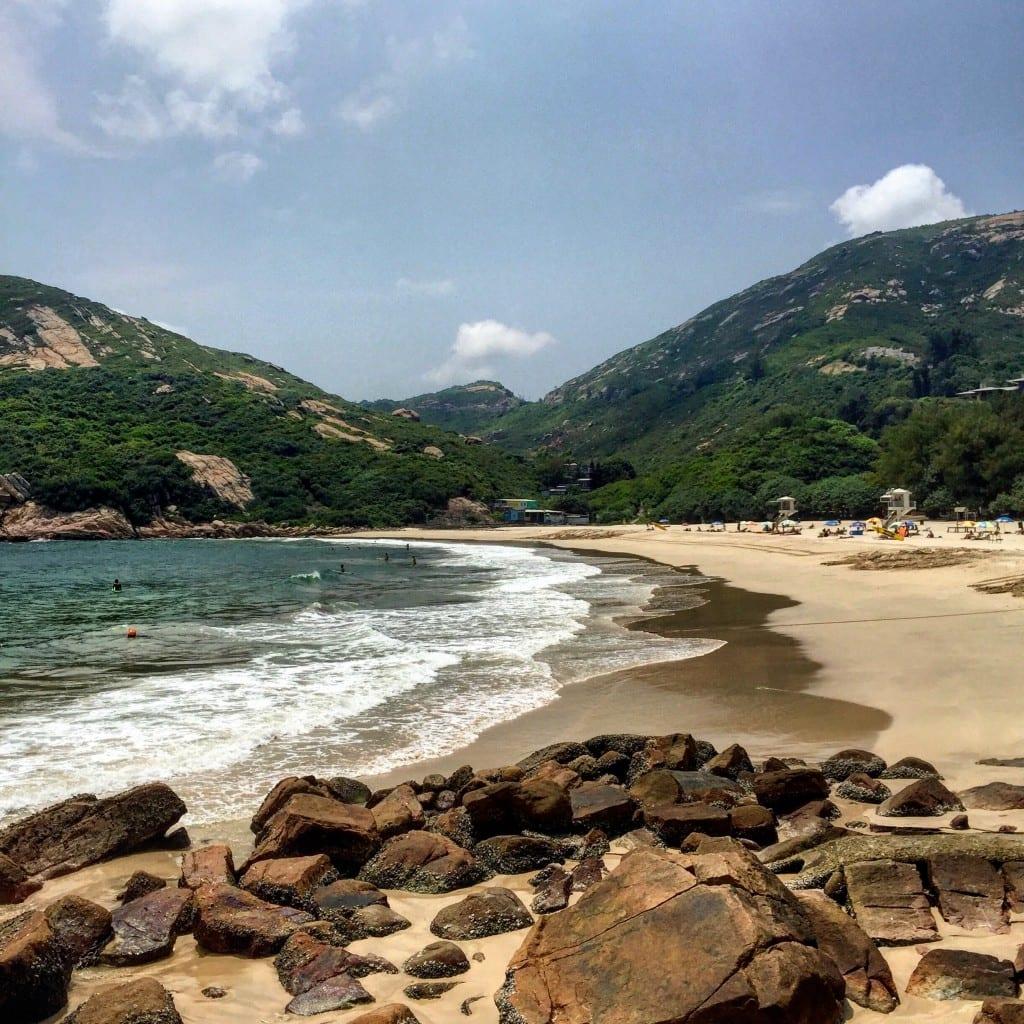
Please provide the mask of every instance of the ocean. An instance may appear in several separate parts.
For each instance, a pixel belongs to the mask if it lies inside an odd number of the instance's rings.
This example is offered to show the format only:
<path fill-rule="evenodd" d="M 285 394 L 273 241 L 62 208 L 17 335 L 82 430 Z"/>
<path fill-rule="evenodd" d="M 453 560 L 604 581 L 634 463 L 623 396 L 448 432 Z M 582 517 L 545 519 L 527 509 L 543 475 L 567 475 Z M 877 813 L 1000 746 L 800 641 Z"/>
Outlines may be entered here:
<path fill-rule="evenodd" d="M 656 589 L 682 603 L 703 578 L 633 560 L 506 545 L 313 539 L 306 540 L 65 542 L 0 545 L 0 821 L 79 792 L 107 793 L 156 778 L 169 782 L 186 798 L 192 821 L 207 822 L 246 816 L 272 783 L 286 774 L 367 775 L 458 750 L 492 726 L 545 705 L 568 683 L 631 666 L 698 656 L 720 645 L 711 639 L 665 639 L 623 624 L 638 617 Z"/>

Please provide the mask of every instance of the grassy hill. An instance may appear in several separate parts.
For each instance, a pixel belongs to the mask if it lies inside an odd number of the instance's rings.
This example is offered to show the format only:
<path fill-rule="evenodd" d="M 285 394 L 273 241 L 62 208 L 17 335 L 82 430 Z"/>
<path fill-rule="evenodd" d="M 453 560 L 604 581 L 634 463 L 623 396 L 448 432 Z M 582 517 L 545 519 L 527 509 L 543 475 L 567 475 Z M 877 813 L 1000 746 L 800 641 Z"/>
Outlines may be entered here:
<path fill-rule="evenodd" d="M 191 519 L 222 517 L 330 525 L 389 525 L 422 520 L 457 495 L 485 500 L 510 491 L 529 492 L 535 483 L 524 461 L 488 445 L 469 445 L 456 434 L 349 403 L 255 357 L 208 348 L 147 321 L 57 289 L 18 277 L 0 277 L 0 473 L 18 472 L 29 480 L 38 499 L 60 510 L 72 511 L 99 504 L 112 505 L 140 524 L 172 506 Z M 227 458 L 244 478 L 238 487 L 218 486 L 215 472 L 197 475 L 194 455 Z"/>
<path fill-rule="evenodd" d="M 900 436 L 896 427 L 955 392 L 1024 373 L 1024 214 L 1013 212 L 867 236 L 832 247 L 787 274 L 771 278 L 711 306 L 684 323 L 619 354 L 549 393 L 541 402 L 523 405 L 486 425 L 485 434 L 513 451 L 537 451 L 584 461 L 625 455 L 639 471 L 635 481 L 617 481 L 586 500 L 610 519 L 643 505 L 649 510 L 690 519 L 699 515 L 763 515 L 765 498 L 804 484 L 804 498 L 822 514 L 872 495 L 882 478 L 872 475 L 901 465 L 885 457 Z M 901 466 L 917 488 L 949 496 L 953 487 L 934 466 Z M 998 482 L 977 481 L 963 499 L 978 502 L 1005 485 L 1004 473 Z"/>
<path fill-rule="evenodd" d="M 400 407 L 415 411 L 424 422 L 471 435 L 477 434 L 498 418 L 524 405 L 524 401 L 497 381 L 480 380 L 468 384 L 452 386 L 437 392 L 423 394 L 399 401 L 385 399 L 362 403 L 364 407 L 378 411 L 391 412 Z"/>

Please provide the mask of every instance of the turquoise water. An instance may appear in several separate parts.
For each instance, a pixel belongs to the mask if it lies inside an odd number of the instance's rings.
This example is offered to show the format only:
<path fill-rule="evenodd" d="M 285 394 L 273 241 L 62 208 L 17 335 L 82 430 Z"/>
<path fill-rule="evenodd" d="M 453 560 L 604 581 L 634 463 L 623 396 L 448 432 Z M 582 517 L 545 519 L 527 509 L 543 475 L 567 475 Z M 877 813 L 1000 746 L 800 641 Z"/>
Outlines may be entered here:
<path fill-rule="evenodd" d="M 622 629 L 614 619 L 641 606 L 659 579 L 648 566 L 624 560 L 585 561 L 570 554 L 499 545 L 430 544 L 339 540 L 0 544 L 0 818 L 85 790 L 103 793 L 155 777 L 169 780 L 182 791 L 195 818 L 209 820 L 242 814 L 271 782 L 286 773 L 367 774 L 456 749 L 488 727 L 549 702 L 565 682 L 626 665 L 704 653 L 706 641 L 668 641 Z M 123 582 L 120 594 L 110 590 L 115 576 Z"/>

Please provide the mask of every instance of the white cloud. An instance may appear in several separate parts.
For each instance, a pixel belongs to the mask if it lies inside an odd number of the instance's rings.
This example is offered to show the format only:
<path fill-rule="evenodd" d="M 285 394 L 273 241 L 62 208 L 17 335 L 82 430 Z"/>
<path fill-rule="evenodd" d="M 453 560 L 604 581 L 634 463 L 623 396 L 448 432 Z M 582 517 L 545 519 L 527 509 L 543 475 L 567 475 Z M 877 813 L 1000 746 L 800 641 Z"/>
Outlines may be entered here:
<path fill-rule="evenodd" d="M 282 112 L 280 116 L 272 126 L 271 130 L 278 136 L 287 137 L 296 137 L 305 134 L 306 127 L 302 111 L 295 106 Z"/>
<path fill-rule="evenodd" d="M 372 94 L 359 92 L 344 98 L 339 107 L 339 113 L 343 121 L 365 132 L 372 130 L 379 123 L 392 116 L 398 109 L 398 103 L 394 98 L 386 93 Z"/>
<path fill-rule="evenodd" d="M 961 199 L 951 192 L 931 167 L 921 164 L 907 164 L 895 168 L 870 185 L 857 185 L 848 189 L 831 204 L 830 210 L 847 229 L 851 236 L 928 224 L 968 216 L 967 211 Z"/>
<path fill-rule="evenodd" d="M 454 294 L 456 288 L 454 280 L 449 278 L 437 279 L 411 279 L 403 276 L 396 281 L 395 287 L 398 294 L 406 296 L 444 297 Z"/>
<path fill-rule="evenodd" d="M 213 161 L 212 166 L 215 177 L 224 182 L 235 184 L 244 184 L 251 180 L 265 165 L 264 161 L 255 154 L 241 151 L 229 151 L 218 155 Z"/>
<path fill-rule="evenodd" d="M 438 367 L 426 374 L 426 378 L 440 384 L 475 378 L 495 376 L 491 366 L 482 361 L 494 358 L 528 358 L 557 341 L 549 332 L 542 331 L 530 333 L 492 319 L 460 324 L 448 359 Z"/>

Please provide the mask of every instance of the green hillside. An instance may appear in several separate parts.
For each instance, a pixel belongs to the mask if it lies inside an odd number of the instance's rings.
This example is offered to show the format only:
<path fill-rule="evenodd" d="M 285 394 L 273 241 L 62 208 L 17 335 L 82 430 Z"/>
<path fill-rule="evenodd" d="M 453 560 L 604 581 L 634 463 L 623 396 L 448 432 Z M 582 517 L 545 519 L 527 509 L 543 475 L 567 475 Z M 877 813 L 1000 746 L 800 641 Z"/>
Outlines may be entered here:
<path fill-rule="evenodd" d="M 424 422 L 471 435 L 477 434 L 498 418 L 524 405 L 524 401 L 496 381 L 480 380 L 464 385 L 456 385 L 437 392 L 423 394 L 399 401 L 385 399 L 362 403 L 364 407 L 378 411 L 389 412 L 402 408 L 414 411 Z"/>
<path fill-rule="evenodd" d="M 139 524 L 171 506 L 195 521 L 214 517 L 332 525 L 390 525 L 423 520 L 456 495 L 487 500 L 510 491 L 530 492 L 534 482 L 523 461 L 488 445 L 470 445 L 454 433 L 364 408 L 327 393 L 278 367 L 249 356 L 206 347 L 140 318 L 128 316 L 73 294 L 17 277 L 0 277 L 0 473 L 18 472 L 30 481 L 35 498 L 59 510 L 71 511 L 99 504 L 113 505 Z M 227 458 L 247 480 L 239 490 L 197 479 L 193 456 Z"/>
<path fill-rule="evenodd" d="M 653 339 L 621 353 L 551 392 L 539 402 L 525 405 L 486 425 L 486 435 L 514 451 L 538 451 L 581 461 L 626 456 L 638 470 L 636 481 L 619 481 L 585 500 L 608 518 L 627 514 L 641 503 L 649 510 L 689 519 L 701 515 L 763 515 L 765 499 L 786 488 L 815 484 L 802 495 L 819 514 L 840 510 L 860 496 L 870 497 L 884 478 L 871 475 L 899 464 L 880 460 L 901 437 L 895 427 L 947 395 L 1024 373 L 1024 213 L 1011 213 L 871 235 L 834 246 L 789 273 L 762 282 L 720 302 Z M 948 497 L 954 485 L 932 467 L 900 467 L 921 488 Z M 1005 487 L 1004 476 L 973 482 L 963 501 L 990 500 Z M 959 401 L 953 418 L 968 415 Z"/>

